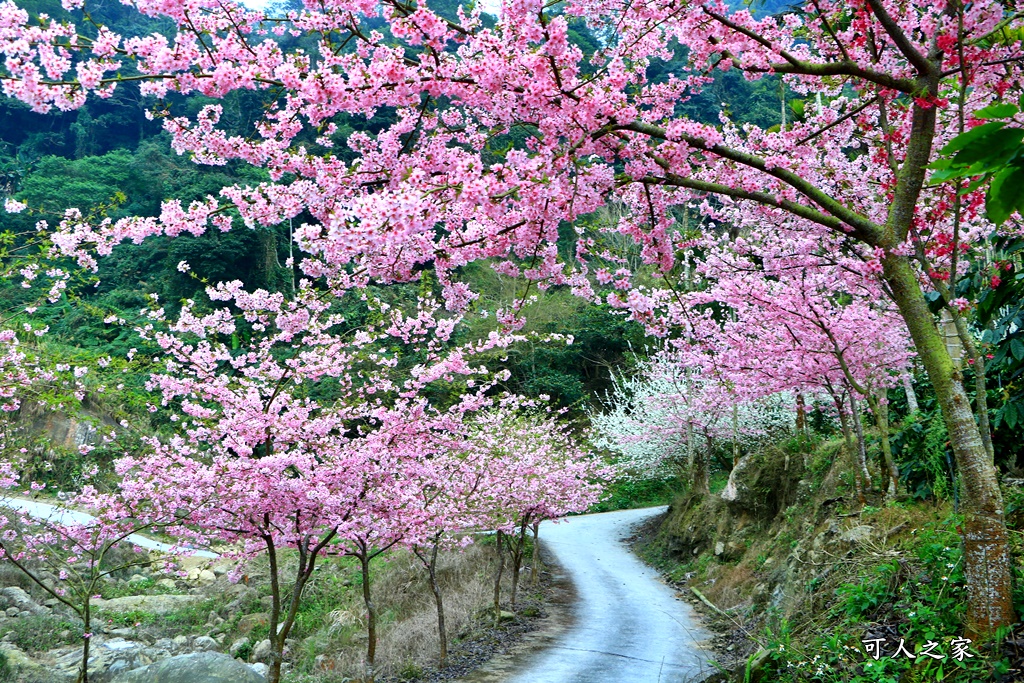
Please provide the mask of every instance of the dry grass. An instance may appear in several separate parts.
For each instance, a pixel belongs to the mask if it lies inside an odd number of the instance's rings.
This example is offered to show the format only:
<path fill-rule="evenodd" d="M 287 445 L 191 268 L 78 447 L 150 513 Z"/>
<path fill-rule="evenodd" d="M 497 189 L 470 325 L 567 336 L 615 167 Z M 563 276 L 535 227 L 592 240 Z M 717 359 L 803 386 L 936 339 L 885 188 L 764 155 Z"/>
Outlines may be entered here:
<path fill-rule="evenodd" d="M 372 595 L 378 611 L 378 638 L 375 669 L 379 677 L 407 678 L 437 665 L 439 652 L 435 603 L 424 568 L 411 553 L 396 551 L 385 561 L 377 560 L 373 566 Z M 304 626 L 298 634 L 300 642 L 291 659 L 297 671 L 306 674 L 295 679 L 319 683 L 331 683 L 356 679 L 361 675 L 366 650 L 365 615 L 358 572 L 348 563 L 331 563 L 321 569 L 305 595 L 305 604 L 313 606 L 304 619 Z M 474 623 L 486 612 L 492 601 L 494 548 L 472 544 L 463 551 L 443 552 L 438 559 L 438 579 L 442 590 L 449 643 L 473 630 Z M 508 595 L 507 571 L 503 597 Z M 344 592 L 335 590 L 339 584 L 346 586 Z"/>
<path fill-rule="evenodd" d="M 492 602 L 492 582 L 489 573 L 493 550 L 472 546 L 462 553 L 450 553 L 441 558 L 438 577 L 444 599 L 446 625 L 450 639 L 467 630 L 474 618 Z M 436 662 L 438 654 L 436 605 L 425 579 L 403 604 L 399 612 L 404 617 L 391 623 L 383 634 L 380 653 L 381 662 L 389 673 L 394 673 L 409 663 Z"/>

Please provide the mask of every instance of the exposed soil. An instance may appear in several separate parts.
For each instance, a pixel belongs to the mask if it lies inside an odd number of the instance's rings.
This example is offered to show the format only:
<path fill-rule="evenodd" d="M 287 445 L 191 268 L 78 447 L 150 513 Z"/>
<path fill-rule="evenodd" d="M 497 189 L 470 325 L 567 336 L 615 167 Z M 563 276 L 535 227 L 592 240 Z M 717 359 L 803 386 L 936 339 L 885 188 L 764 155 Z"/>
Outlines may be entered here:
<path fill-rule="evenodd" d="M 429 671 L 419 680 L 432 681 L 456 680 L 460 683 L 500 683 L 532 656 L 552 643 L 573 624 L 572 606 L 576 598 L 572 583 L 552 558 L 546 557 L 545 570 L 540 573 L 540 597 L 520 600 L 517 606 L 517 617 L 496 627 L 486 627 L 460 642 L 449 655 L 450 665 L 442 671 Z"/>

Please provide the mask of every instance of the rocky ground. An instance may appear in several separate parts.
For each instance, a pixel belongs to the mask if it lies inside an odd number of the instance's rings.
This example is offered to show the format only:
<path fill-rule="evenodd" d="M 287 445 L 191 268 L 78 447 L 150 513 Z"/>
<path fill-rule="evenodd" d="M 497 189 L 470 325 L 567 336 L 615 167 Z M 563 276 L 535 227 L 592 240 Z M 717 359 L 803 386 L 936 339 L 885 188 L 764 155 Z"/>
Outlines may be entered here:
<path fill-rule="evenodd" d="M 227 576 L 232 564 L 185 557 L 180 564 L 187 577 L 171 578 L 162 571 L 140 570 L 131 576 L 112 579 L 105 593 L 138 593 L 94 600 L 89 673 L 90 683 L 177 683 L 178 679 L 166 677 L 173 671 L 190 672 L 180 683 L 220 682 L 260 683 L 270 662 L 269 621 L 270 596 L 262 595 L 257 581 L 230 583 Z M 28 683 L 72 683 L 77 677 L 81 659 L 82 622 L 65 606 L 47 596 L 12 572 L 0 572 L 0 584 L 18 582 L 0 589 L 0 651 L 6 656 L 7 668 L 0 667 L 0 680 Z M 403 672 L 382 675 L 378 681 L 442 681 L 462 677 L 497 655 L 509 651 L 527 634 L 546 622 L 549 612 L 546 602 L 553 590 L 548 572 L 542 572 L 539 589 L 525 591 L 516 613 L 504 612 L 499 624 L 481 614 L 469 626 L 453 634 L 449 663 L 442 671 L 428 662 L 410 664 Z M 315 655 L 318 675 L 295 671 L 289 658 L 318 649 L 320 643 L 312 635 L 303 640 L 289 639 L 286 646 L 285 680 L 325 682 L 347 680 L 341 671 L 332 671 L 336 654 L 327 649 Z M 356 647 L 365 647 L 365 635 L 356 632 L 351 638 Z"/>
<path fill-rule="evenodd" d="M 126 579 L 115 579 L 111 582 L 121 592 L 131 592 L 133 586 L 155 593 L 94 600 L 89 672 L 90 682 L 103 683 L 116 679 L 120 674 L 177 656 L 216 652 L 249 653 L 247 666 L 256 674 L 265 674 L 270 641 L 252 644 L 244 633 L 268 621 L 265 613 L 240 614 L 261 606 L 256 589 L 243 584 L 230 584 L 224 578 L 231 565 L 226 562 L 200 569 L 200 560 L 183 560 L 187 577 L 171 580 L 165 573 L 142 570 Z M 29 683 L 62 683 L 76 680 L 81 660 L 82 625 L 68 608 L 53 598 L 42 600 L 19 585 L 0 588 L 0 635 L 0 649 L 8 661 L 9 679 Z M 169 637 L 164 634 L 169 631 L 197 631 Z M 235 625 L 231 634 L 224 628 L 229 622 Z M 199 613 L 208 607 L 203 623 Z"/>

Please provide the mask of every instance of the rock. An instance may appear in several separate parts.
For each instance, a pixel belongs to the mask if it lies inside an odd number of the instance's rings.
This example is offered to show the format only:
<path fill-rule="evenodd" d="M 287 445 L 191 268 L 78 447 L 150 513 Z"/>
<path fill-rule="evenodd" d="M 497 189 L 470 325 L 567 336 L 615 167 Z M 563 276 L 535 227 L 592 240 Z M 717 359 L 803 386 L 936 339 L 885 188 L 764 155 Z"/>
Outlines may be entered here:
<path fill-rule="evenodd" d="M 269 625 L 269 614 L 263 612 L 246 615 L 240 618 L 236 628 L 237 632 L 242 635 L 247 635 L 255 628 L 259 626 L 265 626 Z"/>
<path fill-rule="evenodd" d="M 512 612 L 504 611 L 499 611 L 499 621 L 510 621 L 515 619 L 516 615 Z"/>
<path fill-rule="evenodd" d="M 167 578 L 156 580 L 155 585 L 168 590 L 174 590 L 178 587 L 176 583 L 173 579 Z"/>
<path fill-rule="evenodd" d="M 721 540 L 715 543 L 714 555 L 719 556 L 723 554 L 725 550 L 725 545 Z"/>
<path fill-rule="evenodd" d="M 251 647 L 251 640 L 245 636 L 234 641 L 228 649 L 228 654 L 233 657 L 238 657 L 240 653 Z"/>
<path fill-rule="evenodd" d="M 131 665 L 128 661 L 121 659 L 115 661 L 108 669 L 106 673 L 111 676 L 115 676 L 120 673 L 131 669 Z"/>
<path fill-rule="evenodd" d="M 225 597 L 233 598 L 222 608 L 221 613 L 230 618 L 249 606 L 252 602 L 256 600 L 258 595 L 256 590 L 242 584 L 236 584 L 229 587 L 229 589 L 224 591 Z"/>
<path fill-rule="evenodd" d="M 144 583 L 148 581 L 147 577 L 141 574 L 134 574 L 128 579 L 128 583 L 131 584 Z"/>
<path fill-rule="evenodd" d="M 251 669 L 261 676 L 266 676 L 269 672 L 269 665 L 262 663 L 255 663 L 248 665 Z"/>
<path fill-rule="evenodd" d="M 111 683 L 265 683 L 265 678 L 249 666 L 232 658 L 226 654 L 211 652 L 203 652 L 173 657 L 157 662 L 148 666 L 121 674 L 114 679 Z"/>
<path fill-rule="evenodd" d="M 129 641 L 122 638 L 116 638 L 105 642 L 100 646 L 110 650 L 117 651 L 130 650 L 139 647 L 139 643 L 133 641 Z"/>
<path fill-rule="evenodd" d="M 44 601 L 43 605 L 49 608 L 53 608 L 60 604 L 60 601 L 56 598 L 50 598 Z"/>
<path fill-rule="evenodd" d="M 262 606 L 269 610 L 273 602 L 273 596 L 264 596 L 259 599 Z"/>
<path fill-rule="evenodd" d="M 216 651 L 218 648 L 218 644 L 211 636 L 198 636 L 193 642 L 192 647 L 199 651 Z"/>
<path fill-rule="evenodd" d="M 130 596 L 105 600 L 100 599 L 92 601 L 96 609 L 112 612 L 121 613 L 137 611 L 159 615 L 163 615 L 195 604 L 201 600 L 200 596 L 190 595 L 149 595 L 147 596 Z"/>
<path fill-rule="evenodd" d="M 207 585 L 214 583 L 217 578 L 213 571 L 206 570 L 199 571 L 196 579 L 200 584 Z"/>
<path fill-rule="evenodd" d="M 18 617 L 20 610 L 16 607 L 8 607 L 5 612 L 6 616 L 11 617 Z"/>
<path fill-rule="evenodd" d="M 731 471 L 726 485 L 720 494 L 720 499 L 726 503 L 733 515 L 742 518 L 745 514 L 755 519 L 770 519 L 795 498 L 797 484 L 802 467 L 801 463 L 788 460 L 784 453 L 769 450 L 743 455 Z"/>
<path fill-rule="evenodd" d="M 115 638 L 108 641 L 95 643 L 91 648 L 88 668 L 89 680 L 104 683 L 110 680 L 117 672 L 139 667 L 152 661 L 142 653 L 142 644 L 134 641 L 129 641 L 122 638 Z M 60 680 L 71 682 L 77 679 L 81 662 L 81 649 L 77 647 L 67 650 L 53 661 L 52 669 Z"/>
<path fill-rule="evenodd" d="M 159 650 L 172 651 L 176 650 L 178 646 L 176 645 L 175 641 L 169 638 L 161 638 L 156 640 L 153 644 L 153 648 Z"/>
<path fill-rule="evenodd" d="M 771 650 L 761 649 L 748 659 L 744 672 L 743 680 L 752 683 L 768 683 L 770 674 L 767 666 L 771 661 Z"/>
<path fill-rule="evenodd" d="M 180 648 L 187 647 L 189 642 L 188 636 L 180 635 L 173 638 L 173 642 L 176 647 Z"/>
<path fill-rule="evenodd" d="M 14 607 L 7 609 L 8 616 L 13 616 L 10 611 L 14 609 L 16 614 L 23 612 L 27 612 L 31 615 L 43 615 L 48 613 L 46 608 L 34 602 L 31 598 L 22 588 L 14 586 L 9 586 L 4 588 L 0 591 Z"/>
<path fill-rule="evenodd" d="M 0 650 L 6 657 L 8 664 L 14 675 L 10 680 L 17 681 L 33 681 L 38 680 L 46 674 L 45 668 L 40 664 L 32 660 L 19 648 L 14 645 L 5 642 L 0 645 Z"/>
<path fill-rule="evenodd" d="M 839 540 L 841 541 L 855 545 L 861 544 L 869 540 L 874 530 L 873 527 L 866 525 L 861 525 L 850 528 L 839 535 Z"/>
<path fill-rule="evenodd" d="M 225 597 L 233 599 L 243 598 L 256 599 L 258 594 L 255 589 L 243 583 L 238 583 L 236 584 L 230 584 L 224 589 L 223 593 Z"/>
<path fill-rule="evenodd" d="M 265 639 L 261 641 L 254 647 L 250 656 L 250 661 L 255 662 L 269 662 L 272 654 L 270 639 Z"/>

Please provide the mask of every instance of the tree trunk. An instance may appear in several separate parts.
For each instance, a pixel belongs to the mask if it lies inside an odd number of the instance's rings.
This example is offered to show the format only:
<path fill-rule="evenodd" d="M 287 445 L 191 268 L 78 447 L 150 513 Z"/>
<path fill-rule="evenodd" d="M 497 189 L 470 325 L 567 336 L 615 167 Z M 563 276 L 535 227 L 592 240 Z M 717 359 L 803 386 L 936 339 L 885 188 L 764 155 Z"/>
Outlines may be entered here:
<path fill-rule="evenodd" d="M 849 391 L 852 419 L 853 424 L 857 439 L 857 463 L 863 474 L 866 483 L 866 487 L 870 487 L 872 483 L 870 473 L 867 467 L 867 458 L 865 441 L 860 407 L 856 397 L 856 391 L 851 387 Z"/>
<path fill-rule="evenodd" d="M 710 495 L 709 479 L 708 472 L 708 462 L 710 459 L 710 453 L 712 449 L 712 442 L 709 436 L 705 433 L 706 448 L 702 450 L 695 448 L 694 467 L 692 475 L 693 487 L 695 492 L 702 495 Z"/>
<path fill-rule="evenodd" d="M 91 627 L 90 598 L 87 596 L 82 614 L 84 631 L 83 646 L 81 666 L 80 674 L 78 680 L 82 683 L 88 683 L 88 666 L 91 638 Z"/>
<path fill-rule="evenodd" d="M 531 565 L 531 585 L 536 587 L 539 583 L 539 574 L 541 562 L 540 556 L 539 537 L 539 533 L 540 519 L 533 522 L 532 526 L 533 542 Z"/>
<path fill-rule="evenodd" d="M 733 444 L 732 448 L 733 454 L 733 467 L 737 467 L 740 457 L 739 437 L 738 416 L 738 406 L 734 404 L 732 408 L 732 430 Z"/>
<path fill-rule="evenodd" d="M 497 565 L 494 582 L 493 593 L 493 603 L 495 615 L 495 623 L 497 624 L 500 620 L 500 585 L 504 569 L 503 532 L 499 529 L 496 533 Z"/>
<path fill-rule="evenodd" d="M 1015 621 L 1012 599 L 1012 578 L 1008 538 L 1002 498 L 993 461 L 988 457 L 960 375 L 946 349 L 907 257 L 888 253 L 883 260 L 884 274 L 936 394 L 943 416 L 962 482 L 964 524 L 961 530 L 964 544 L 964 569 L 968 600 L 968 634 L 987 635 Z"/>
<path fill-rule="evenodd" d="M 365 683 L 374 683 L 375 671 L 375 657 L 377 640 L 376 627 L 376 608 L 371 595 L 371 589 L 369 567 L 370 562 L 368 550 L 364 548 L 359 556 L 362 572 L 362 587 L 364 603 L 367 611 L 367 633 L 368 637 L 365 667 Z"/>
<path fill-rule="evenodd" d="M 528 526 L 528 516 L 524 516 L 516 540 L 509 545 L 512 557 L 512 583 L 510 597 L 510 603 L 514 612 L 516 604 L 519 580 L 525 549 L 526 534 Z"/>
<path fill-rule="evenodd" d="M 905 393 L 908 406 L 908 411 L 911 415 L 920 411 L 919 406 L 909 373 L 907 372 L 901 372 L 901 380 Z"/>
<path fill-rule="evenodd" d="M 840 421 L 844 437 L 845 449 L 851 464 L 854 475 L 854 482 L 856 495 L 861 506 L 866 505 L 866 499 L 864 493 L 856 448 L 853 442 L 853 437 L 849 421 L 850 419 L 845 409 L 844 403 L 838 398 L 834 397 L 839 414 Z"/>
<path fill-rule="evenodd" d="M 448 649 L 442 593 L 436 577 L 436 570 L 439 542 L 435 539 L 431 552 L 430 560 L 428 566 L 428 570 L 431 588 L 434 595 L 436 605 L 439 642 L 439 666 L 443 669 L 446 665 Z"/>
<path fill-rule="evenodd" d="M 802 392 L 798 392 L 796 398 L 797 413 L 796 414 L 796 431 L 802 435 L 806 433 L 806 405 L 804 396 Z"/>
<path fill-rule="evenodd" d="M 264 536 L 264 541 L 267 545 L 272 599 L 271 612 L 269 623 L 270 629 L 269 639 L 271 644 L 271 660 L 267 676 L 268 683 L 279 683 L 281 679 L 281 668 L 283 660 L 283 648 L 279 646 L 278 631 L 277 627 L 280 619 L 280 586 L 276 548 L 270 536 Z"/>
<path fill-rule="evenodd" d="M 892 454 L 889 430 L 888 411 L 888 405 L 886 401 L 885 390 L 879 390 L 879 396 L 868 396 L 869 404 L 874 415 L 880 434 L 881 447 L 885 467 L 888 473 L 889 481 L 887 493 L 887 499 L 895 496 L 898 490 L 899 474 L 894 462 Z"/>

